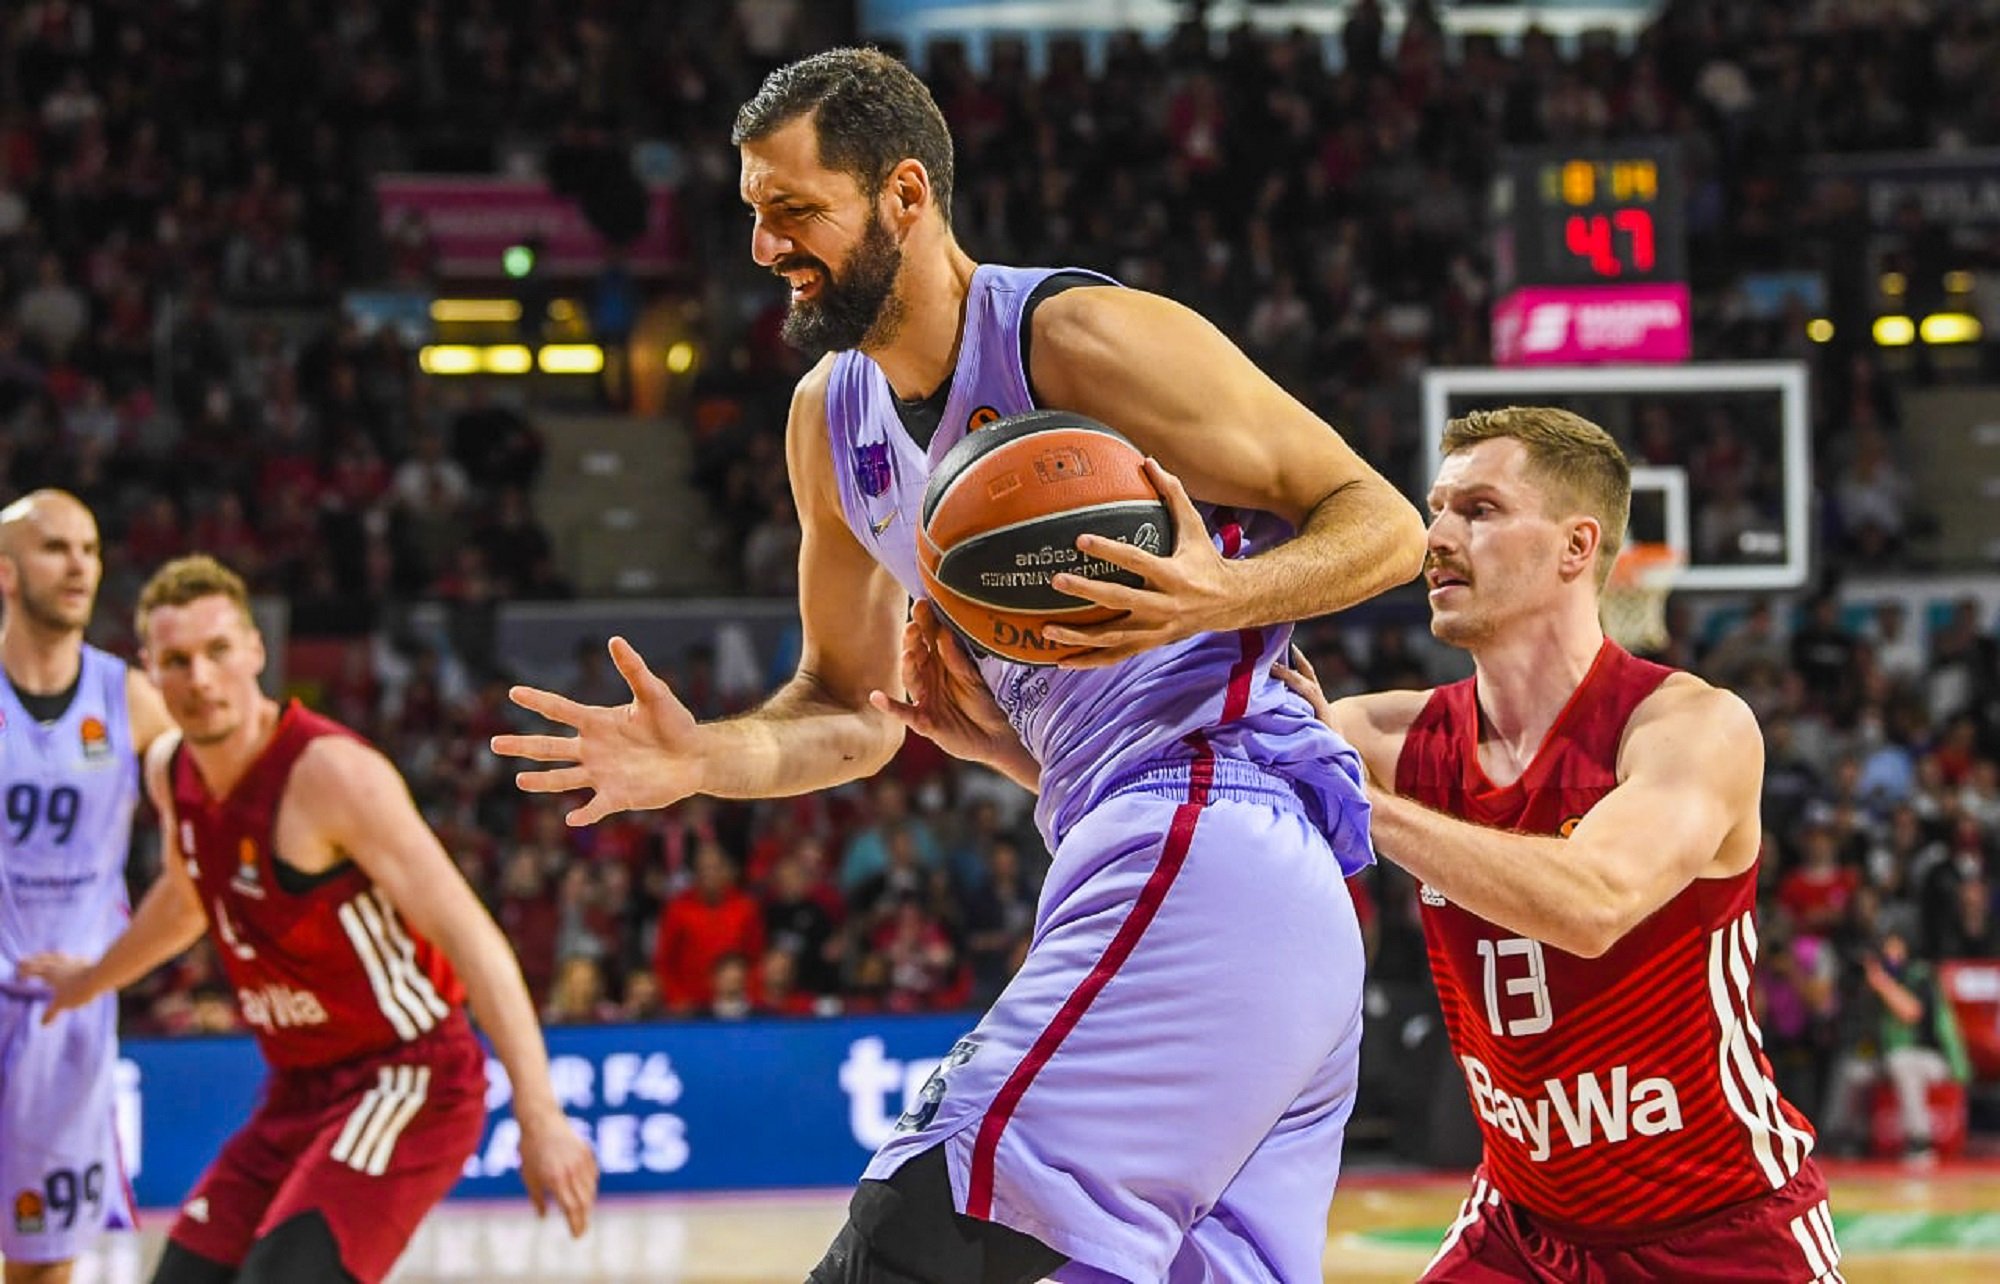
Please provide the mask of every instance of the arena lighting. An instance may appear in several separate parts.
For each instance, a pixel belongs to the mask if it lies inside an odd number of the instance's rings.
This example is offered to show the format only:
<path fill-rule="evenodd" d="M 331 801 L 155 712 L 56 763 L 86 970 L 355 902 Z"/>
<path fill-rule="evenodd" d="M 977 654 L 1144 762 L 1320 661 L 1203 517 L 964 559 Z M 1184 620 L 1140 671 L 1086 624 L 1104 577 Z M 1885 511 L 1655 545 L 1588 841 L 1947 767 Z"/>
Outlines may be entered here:
<path fill-rule="evenodd" d="M 605 362 L 603 348 L 593 344 L 556 344 L 542 347 L 538 354 L 539 369 L 546 374 L 577 375 L 596 374 L 603 369 Z"/>
<path fill-rule="evenodd" d="M 567 298 L 558 298 L 550 301 L 547 307 L 547 315 L 550 320 L 560 323 L 565 323 L 575 320 L 580 316 L 575 301 Z"/>
<path fill-rule="evenodd" d="M 1878 345 L 1894 347 L 1907 346 L 1916 339 L 1916 328 L 1910 317 L 1899 315 L 1886 315 L 1877 317 L 1873 325 L 1873 338 Z"/>
<path fill-rule="evenodd" d="M 528 245 L 513 245 L 504 250 L 501 257 L 503 270 L 508 277 L 516 279 L 524 278 L 533 272 L 536 260 L 535 251 Z"/>
<path fill-rule="evenodd" d="M 1921 323 L 1919 333 L 1924 343 L 1934 345 L 1949 345 L 1975 343 L 1982 338 L 1982 327 L 1978 318 L 1968 313 L 1948 313 L 1928 314 Z"/>
<path fill-rule="evenodd" d="M 690 370 L 694 364 L 696 354 L 693 345 L 685 341 L 679 341 L 669 346 L 665 358 L 667 369 L 674 374 L 683 374 Z"/>
<path fill-rule="evenodd" d="M 1832 322 L 1825 318 L 1815 318 L 1808 322 L 1806 329 L 1807 334 L 1810 340 L 1816 343 L 1826 343 L 1831 341 L 1835 334 L 1835 328 Z"/>
<path fill-rule="evenodd" d="M 1880 279 L 1880 289 L 1885 296 L 1894 297 L 1900 297 L 1906 292 L 1907 282 L 1905 275 L 1900 272 L 1884 272 Z"/>
<path fill-rule="evenodd" d="M 507 375 L 525 374 L 533 370 L 533 357 L 527 346 L 516 344 L 487 346 L 481 354 L 481 366 L 487 373 Z"/>
<path fill-rule="evenodd" d="M 420 369 L 426 374 L 437 375 L 463 375 L 475 373 L 480 367 L 480 349 L 467 345 L 433 345 L 422 348 L 419 354 Z"/>
<path fill-rule="evenodd" d="M 1969 293 L 1974 289 L 1975 281 L 1973 272 L 1963 270 L 1956 270 L 1945 273 L 1944 278 L 1944 289 L 1949 293 L 1958 294 Z"/>
<path fill-rule="evenodd" d="M 433 321 L 441 324 L 458 323 L 513 323 L 520 319 L 521 307 L 518 301 L 507 299 L 440 299 L 431 301 L 430 314 Z"/>

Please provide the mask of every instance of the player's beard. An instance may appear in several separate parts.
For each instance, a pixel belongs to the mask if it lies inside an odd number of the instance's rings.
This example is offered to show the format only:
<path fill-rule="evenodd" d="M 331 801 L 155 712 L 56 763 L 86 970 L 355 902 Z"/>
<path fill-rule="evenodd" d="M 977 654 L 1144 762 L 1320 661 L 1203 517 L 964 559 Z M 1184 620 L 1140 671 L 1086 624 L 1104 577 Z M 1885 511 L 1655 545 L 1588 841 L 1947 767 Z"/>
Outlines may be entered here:
<path fill-rule="evenodd" d="M 818 268 L 822 281 L 816 297 L 792 302 L 780 333 L 790 345 L 814 357 L 832 351 L 880 347 L 893 339 L 902 322 L 903 308 L 894 291 L 903 258 L 901 249 L 878 216 L 871 214 L 869 224 L 838 275 L 823 263 L 802 256 L 776 264 L 778 272 L 805 266 Z"/>

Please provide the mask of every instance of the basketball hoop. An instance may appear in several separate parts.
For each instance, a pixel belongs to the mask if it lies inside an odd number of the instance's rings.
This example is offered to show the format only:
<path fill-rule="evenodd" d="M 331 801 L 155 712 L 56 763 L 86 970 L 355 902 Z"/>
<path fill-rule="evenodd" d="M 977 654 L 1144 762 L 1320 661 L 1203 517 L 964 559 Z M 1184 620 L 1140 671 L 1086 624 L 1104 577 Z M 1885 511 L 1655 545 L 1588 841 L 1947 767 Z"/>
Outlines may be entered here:
<path fill-rule="evenodd" d="M 1669 640 L 1666 618 L 1666 603 L 1682 564 L 1682 558 L 1667 544 L 1642 542 L 1632 544 L 1621 551 L 1601 596 L 1600 613 L 1605 632 L 1620 645 L 1633 652 L 1651 652 L 1663 648 Z"/>

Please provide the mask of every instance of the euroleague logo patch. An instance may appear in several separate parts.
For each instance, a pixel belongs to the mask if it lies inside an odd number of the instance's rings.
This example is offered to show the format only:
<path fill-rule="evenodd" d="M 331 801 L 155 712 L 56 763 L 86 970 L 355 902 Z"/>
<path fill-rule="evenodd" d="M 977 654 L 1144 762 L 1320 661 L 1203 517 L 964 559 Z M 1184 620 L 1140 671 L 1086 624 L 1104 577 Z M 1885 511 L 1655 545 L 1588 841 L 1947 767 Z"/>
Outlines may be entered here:
<path fill-rule="evenodd" d="M 1584 818 L 1580 815 L 1565 819 L 1559 827 L 1557 833 L 1560 838 L 1568 839 Z"/>
<path fill-rule="evenodd" d="M 13 1218 L 16 1231 L 22 1233 L 39 1233 L 46 1229 L 45 1203 L 40 1193 L 30 1189 L 22 1189 L 13 1200 Z"/>
<path fill-rule="evenodd" d="M 255 899 L 262 899 L 265 893 L 261 883 L 256 844 L 250 837 L 243 837 L 239 845 L 239 856 L 237 869 L 230 886 L 240 894 Z"/>
<path fill-rule="evenodd" d="M 80 739 L 82 756 L 87 760 L 100 761 L 111 756 L 113 750 L 105 723 L 94 715 L 83 718 L 80 727 Z"/>
<path fill-rule="evenodd" d="M 989 405 L 982 405 L 974 410 L 968 418 L 966 428 L 968 432 L 978 431 L 997 421 L 1002 417 L 997 408 Z"/>

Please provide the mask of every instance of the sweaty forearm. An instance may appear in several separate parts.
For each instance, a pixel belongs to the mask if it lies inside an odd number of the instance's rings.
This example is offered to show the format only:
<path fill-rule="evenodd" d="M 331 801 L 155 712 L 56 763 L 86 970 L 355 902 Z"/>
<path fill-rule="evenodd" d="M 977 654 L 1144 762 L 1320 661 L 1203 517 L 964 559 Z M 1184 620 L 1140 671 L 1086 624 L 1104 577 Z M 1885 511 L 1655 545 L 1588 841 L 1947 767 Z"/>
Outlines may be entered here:
<path fill-rule="evenodd" d="M 1616 940 L 1619 920 L 1616 890 L 1600 886 L 1562 839 L 1486 828 L 1438 812 L 1408 799 L 1371 787 L 1371 830 L 1378 852 L 1463 909 L 1517 934 L 1587 957 L 1597 957 Z"/>
<path fill-rule="evenodd" d="M 1309 619 L 1343 610 L 1413 578 L 1421 570 L 1424 538 L 1422 520 L 1408 500 L 1386 485 L 1358 482 L 1331 493 L 1313 509 L 1294 538 L 1247 559 L 1231 563 L 1232 572 L 1242 577 L 1234 597 L 1242 608 L 1242 618 L 1228 622 L 1227 628 L 1254 628 Z"/>
<path fill-rule="evenodd" d="M 206 918 L 199 902 L 188 887 L 163 874 L 150 888 L 122 934 L 89 970 L 93 994 L 123 989 L 192 947 L 206 929 Z"/>
<path fill-rule="evenodd" d="M 759 708 L 742 716 L 703 724 L 703 793 L 726 798 L 762 798 L 806 793 L 874 775 L 894 756 L 902 741 L 902 724 L 864 703 L 855 709 L 830 698 L 808 674 L 794 677 Z"/>

